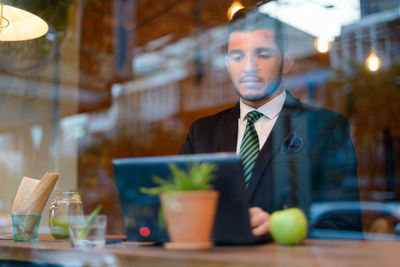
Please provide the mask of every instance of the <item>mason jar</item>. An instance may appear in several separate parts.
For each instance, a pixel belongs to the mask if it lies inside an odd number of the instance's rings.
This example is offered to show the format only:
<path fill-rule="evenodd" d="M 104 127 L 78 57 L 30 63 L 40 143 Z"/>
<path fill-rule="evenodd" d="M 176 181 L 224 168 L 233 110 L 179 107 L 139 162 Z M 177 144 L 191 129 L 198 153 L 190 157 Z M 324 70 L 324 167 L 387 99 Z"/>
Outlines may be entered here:
<path fill-rule="evenodd" d="M 57 239 L 67 238 L 69 237 L 68 222 L 68 216 L 73 215 L 83 215 L 83 205 L 80 196 L 78 192 L 74 190 L 68 191 L 55 191 L 54 198 L 50 205 L 49 216 L 49 225 L 50 231 L 53 237 Z"/>

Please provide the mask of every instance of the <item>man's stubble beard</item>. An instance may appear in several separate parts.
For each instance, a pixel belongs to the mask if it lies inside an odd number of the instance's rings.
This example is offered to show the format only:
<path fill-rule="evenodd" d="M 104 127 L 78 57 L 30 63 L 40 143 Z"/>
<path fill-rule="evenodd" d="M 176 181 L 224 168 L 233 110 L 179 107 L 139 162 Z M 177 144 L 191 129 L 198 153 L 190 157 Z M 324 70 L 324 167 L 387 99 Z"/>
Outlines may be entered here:
<path fill-rule="evenodd" d="M 277 74 L 278 79 L 277 79 L 271 83 L 268 84 L 264 94 L 261 96 L 256 95 L 252 96 L 244 97 L 236 87 L 235 85 L 234 88 L 234 89 L 241 99 L 246 101 L 253 102 L 260 101 L 267 98 L 271 97 L 277 90 L 280 86 L 282 82 L 283 70 L 283 59 L 280 65 L 278 76 Z"/>

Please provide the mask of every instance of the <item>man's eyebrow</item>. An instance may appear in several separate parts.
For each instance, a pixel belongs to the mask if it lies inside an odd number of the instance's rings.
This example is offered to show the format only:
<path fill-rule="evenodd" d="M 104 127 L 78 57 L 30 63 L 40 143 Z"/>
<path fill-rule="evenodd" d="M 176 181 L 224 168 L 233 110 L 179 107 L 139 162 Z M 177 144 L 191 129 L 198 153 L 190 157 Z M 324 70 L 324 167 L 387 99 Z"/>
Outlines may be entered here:
<path fill-rule="evenodd" d="M 229 51 L 228 55 L 237 54 L 243 54 L 243 51 L 241 50 L 236 49 L 238 50 L 233 50 Z"/>
<path fill-rule="evenodd" d="M 263 52 L 271 53 L 275 53 L 275 49 L 266 47 L 259 47 L 261 48 L 257 48 L 256 50 L 258 53 Z"/>

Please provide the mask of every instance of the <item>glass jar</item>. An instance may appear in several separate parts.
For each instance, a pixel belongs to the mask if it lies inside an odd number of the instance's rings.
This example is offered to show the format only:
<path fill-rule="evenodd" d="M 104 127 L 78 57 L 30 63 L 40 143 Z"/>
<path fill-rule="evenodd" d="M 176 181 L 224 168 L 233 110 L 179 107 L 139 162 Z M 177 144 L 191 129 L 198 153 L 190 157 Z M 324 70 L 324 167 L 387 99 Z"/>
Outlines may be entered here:
<path fill-rule="evenodd" d="M 56 239 L 67 238 L 69 237 L 68 224 L 68 215 L 83 215 L 83 205 L 79 193 L 76 191 L 70 190 L 72 191 L 56 191 L 53 200 L 50 205 L 49 216 L 49 226 L 52 236 L 56 238 Z"/>

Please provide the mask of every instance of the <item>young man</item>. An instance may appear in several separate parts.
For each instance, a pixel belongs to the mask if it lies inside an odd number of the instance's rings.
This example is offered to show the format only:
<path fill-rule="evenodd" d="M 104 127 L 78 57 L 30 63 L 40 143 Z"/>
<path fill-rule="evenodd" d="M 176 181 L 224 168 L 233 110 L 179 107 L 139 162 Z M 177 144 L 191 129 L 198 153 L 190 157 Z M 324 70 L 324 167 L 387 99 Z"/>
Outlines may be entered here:
<path fill-rule="evenodd" d="M 245 181 L 250 203 L 250 216 L 254 236 L 263 236 L 269 232 L 269 214 L 286 206 L 299 206 L 309 215 L 309 205 L 314 201 L 349 200 L 359 201 L 357 182 L 357 164 L 354 149 L 349 133 L 349 127 L 347 119 L 337 113 L 303 104 L 282 87 L 282 77 L 289 72 L 293 64 L 293 57 L 286 50 L 286 42 L 283 25 L 256 11 L 242 9 L 236 13 L 229 25 L 227 42 L 226 65 L 236 92 L 240 98 L 239 104 L 232 108 L 194 122 L 189 131 L 186 141 L 181 150 L 181 154 L 196 153 L 231 152 L 236 151 L 242 158 Z M 361 217 L 355 222 L 345 216 L 339 218 L 330 218 L 321 224 L 321 228 L 328 228 L 352 230 L 361 230 Z M 353 182 L 354 188 L 345 188 L 343 184 Z"/>

